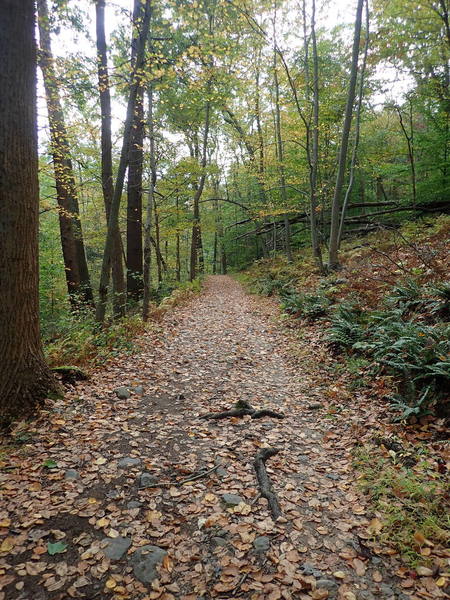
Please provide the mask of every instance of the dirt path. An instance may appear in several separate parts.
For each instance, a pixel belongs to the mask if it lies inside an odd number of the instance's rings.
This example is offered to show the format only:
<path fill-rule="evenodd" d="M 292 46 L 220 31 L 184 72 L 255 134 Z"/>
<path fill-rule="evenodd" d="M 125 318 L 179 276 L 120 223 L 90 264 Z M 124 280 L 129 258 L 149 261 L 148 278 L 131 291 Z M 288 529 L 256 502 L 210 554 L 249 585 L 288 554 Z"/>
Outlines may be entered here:
<path fill-rule="evenodd" d="M 247 295 L 230 277 L 209 277 L 203 294 L 166 317 L 158 331 L 144 337 L 140 354 L 121 359 L 72 392 L 30 431 L 24 431 L 1 477 L 3 492 L 0 514 L 0 599 L 40 600 L 71 598 L 159 599 L 242 598 L 254 600 L 338 598 L 342 600 L 409 599 L 408 591 L 397 587 L 394 561 L 387 566 L 367 548 L 369 518 L 356 492 L 349 461 L 352 432 L 350 422 L 333 418 L 319 407 L 323 392 L 318 381 L 321 353 L 305 339 L 302 371 L 288 360 L 289 340 L 276 323 L 276 309 L 268 302 Z M 252 463 L 259 448 L 276 446 L 282 451 L 266 463 L 284 515 L 273 523 L 266 500 L 260 497 Z M 286 413 L 285 420 L 251 418 L 210 421 L 199 418 L 204 413 L 226 409 L 240 398 L 259 408 L 269 408 Z M 114 389 L 134 387 L 130 398 L 118 399 Z M 215 468 L 206 476 L 179 486 L 185 478 Z"/>

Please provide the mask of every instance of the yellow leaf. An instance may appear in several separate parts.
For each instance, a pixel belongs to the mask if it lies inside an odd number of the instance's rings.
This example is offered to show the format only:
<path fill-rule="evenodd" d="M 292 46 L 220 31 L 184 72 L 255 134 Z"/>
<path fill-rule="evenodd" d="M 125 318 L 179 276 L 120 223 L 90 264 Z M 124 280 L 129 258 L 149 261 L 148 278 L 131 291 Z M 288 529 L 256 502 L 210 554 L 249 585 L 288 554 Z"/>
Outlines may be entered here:
<path fill-rule="evenodd" d="M 98 465 L 102 465 L 106 463 L 107 461 L 107 459 L 103 457 L 98 457 L 100 458 L 96 459 L 94 464 Z"/>
<path fill-rule="evenodd" d="M 7 519 L 1 520 L 0 523 L 0 527 L 9 527 L 11 525 L 11 521 L 8 517 Z"/>
<path fill-rule="evenodd" d="M 105 518 L 101 518 L 96 522 L 96 526 L 102 528 L 108 526 L 110 522 L 110 520 Z"/>
<path fill-rule="evenodd" d="M 0 552 L 8 552 L 12 550 L 15 544 L 14 543 L 14 538 L 10 537 L 6 537 L 3 541 L 0 547 Z"/>
<path fill-rule="evenodd" d="M 368 528 L 369 531 L 376 534 L 380 532 L 383 526 L 383 523 L 377 518 L 373 518 L 370 522 Z"/>
<path fill-rule="evenodd" d="M 440 587 L 444 587 L 446 584 L 448 580 L 444 577 L 439 577 L 436 581 L 436 585 Z"/>
<path fill-rule="evenodd" d="M 97 503 L 97 499 L 96 498 L 92 498 L 92 497 L 88 499 L 88 504 L 95 504 Z"/>
<path fill-rule="evenodd" d="M 107 580 L 105 585 L 107 589 L 113 589 L 117 586 L 117 582 L 113 579 L 111 578 Z"/>
<path fill-rule="evenodd" d="M 342 571 L 337 571 L 333 573 L 333 576 L 338 579 L 345 579 L 346 575 L 346 573 Z"/>

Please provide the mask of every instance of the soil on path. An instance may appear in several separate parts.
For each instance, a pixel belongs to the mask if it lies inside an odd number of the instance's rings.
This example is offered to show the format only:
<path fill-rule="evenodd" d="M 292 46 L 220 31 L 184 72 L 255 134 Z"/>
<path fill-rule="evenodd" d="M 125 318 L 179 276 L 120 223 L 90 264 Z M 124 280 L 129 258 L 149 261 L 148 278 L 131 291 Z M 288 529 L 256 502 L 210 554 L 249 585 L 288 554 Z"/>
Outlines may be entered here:
<path fill-rule="evenodd" d="M 349 452 L 352 441 L 351 423 L 328 416 L 320 407 L 325 382 L 320 382 L 321 350 L 304 339 L 302 369 L 290 359 L 289 338 L 278 323 L 273 303 L 246 295 L 240 285 L 227 276 L 208 277 L 203 294 L 167 315 L 158 328 L 140 340 L 138 354 L 120 358 L 87 382 L 79 385 L 30 427 L 16 431 L 17 442 L 0 477 L 3 491 L 0 514 L 0 600 L 40 600 L 73 598 L 191 600 L 203 598 L 241 598 L 257 600 L 338 598 L 342 600 L 406 599 L 412 596 L 398 585 L 395 560 L 373 554 L 365 542 L 370 537 L 369 516 L 357 492 Z M 284 515 L 274 523 L 265 499 L 260 497 L 253 466 L 256 453 L 265 446 L 279 447 L 280 453 L 267 461 L 267 468 Z M 201 414 L 228 409 L 238 400 L 245 400 L 255 407 L 285 412 L 286 418 L 203 420 Z M 132 390 L 129 398 L 120 399 L 114 391 L 121 386 Z M 181 484 L 185 479 L 207 471 L 206 476 Z"/>

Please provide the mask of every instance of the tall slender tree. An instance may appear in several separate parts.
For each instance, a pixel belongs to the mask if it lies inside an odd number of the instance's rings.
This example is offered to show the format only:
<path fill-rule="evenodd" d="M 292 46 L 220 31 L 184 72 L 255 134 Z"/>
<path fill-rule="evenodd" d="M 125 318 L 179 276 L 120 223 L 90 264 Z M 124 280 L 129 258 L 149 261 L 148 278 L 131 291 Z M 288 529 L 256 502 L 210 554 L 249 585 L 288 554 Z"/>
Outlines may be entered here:
<path fill-rule="evenodd" d="M 47 104 L 55 179 L 59 209 L 59 218 L 62 248 L 65 266 L 66 278 L 70 301 L 76 308 L 80 302 L 93 304 L 93 296 L 84 245 L 82 229 L 80 220 L 78 199 L 70 152 L 70 147 L 60 98 L 51 45 L 50 22 L 47 0 L 37 0 L 40 45 L 39 62 L 43 75 Z"/>
<path fill-rule="evenodd" d="M 102 186 L 106 217 L 108 222 L 109 218 L 114 191 L 112 153 L 111 120 L 111 100 L 107 53 L 107 47 L 105 31 L 105 0 L 96 0 L 96 35 L 98 83 L 101 113 L 101 168 Z M 121 316 L 123 308 L 123 299 L 125 288 L 122 253 L 122 242 L 118 226 L 114 228 L 111 256 L 111 266 L 113 289 L 113 311 L 116 316 Z"/>
<path fill-rule="evenodd" d="M 49 391 L 54 391 L 58 388 L 45 362 L 40 339 L 39 325 L 38 278 L 38 209 L 39 203 L 36 104 L 36 58 L 34 0 L 4 0 L 0 5 L 0 148 L 0 384 L 0 420 L 4 423 L 13 418 L 31 413 L 45 398 Z"/>
<path fill-rule="evenodd" d="M 121 152 L 109 219 L 101 272 L 99 290 L 99 300 L 97 304 L 96 321 L 103 322 L 105 317 L 110 275 L 110 263 L 113 245 L 114 233 L 118 226 L 118 221 L 125 176 L 128 164 L 132 125 L 138 93 L 141 83 L 145 61 L 145 50 L 149 31 L 151 16 L 151 0 L 145 0 L 145 7 L 140 25 L 135 65 L 132 71 L 130 88 L 127 106 L 127 112 L 125 121 Z"/>
<path fill-rule="evenodd" d="M 339 267 L 338 250 L 339 252 L 339 234 L 341 203 L 341 199 L 345 175 L 350 131 L 352 122 L 353 110 L 355 100 L 358 69 L 358 62 L 359 56 L 363 6 L 365 0 L 358 0 L 356 13 L 353 42 L 351 68 L 349 85 L 339 153 L 335 189 L 332 203 L 330 233 L 329 246 L 329 257 L 328 268 L 332 270 Z"/>

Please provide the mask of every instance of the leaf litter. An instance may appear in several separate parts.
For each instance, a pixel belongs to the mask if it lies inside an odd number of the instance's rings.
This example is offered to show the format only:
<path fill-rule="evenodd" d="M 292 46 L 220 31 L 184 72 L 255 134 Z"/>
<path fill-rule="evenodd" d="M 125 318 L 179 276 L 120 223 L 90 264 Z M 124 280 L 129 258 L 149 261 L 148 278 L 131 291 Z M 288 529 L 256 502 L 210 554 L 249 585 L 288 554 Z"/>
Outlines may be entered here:
<path fill-rule="evenodd" d="M 229 276 L 208 277 L 202 295 L 165 316 L 159 326 L 137 340 L 136 355 L 113 360 L 102 370 L 97 370 L 89 381 L 70 388 L 64 400 L 53 402 L 32 424 L 19 423 L 14 434 L 27 433 L 24 444 L 9 445 L 0 465 L 2 500 L 0 506 L 0 600 L 88 598 L 148 600 L 154 599 L 245 598 L 251 600 L 306 599 L 370 600 L 379 598 L 400 600 L 448 597 L 448 552 L 429 547 L 425 538 L 416 542 L 433 551 L 438 562 L 431 568 L 409 572 L 391 549 L 377 546 L 375 539 L 384 524 L 368 510 L 354 480 L 350 452 L 360 432 L 374 420 L 367 405 L 330 421 L 324 405 L 347 393 L 326 378 L 321 367 L 326 361 L 325 350 L 313 336 L 296 341 L 295 357 L 289 331 L 281 327 L 274 301 L 249 296 Z M 266 464 L 267 473 L 280 506 L 281 516 L 274 522 L 267 500 L 260 493 L 253 464 L 258 453 L 266 447 L 280 450 Z M 226 410 L 238 401 L 284 414 L 285 419 L 236 417 L 213 422 L 201 418 L 206 413 Z M 120 386 L 131 390 L 131 398 L 121 400 L 114 391 Z"/>

